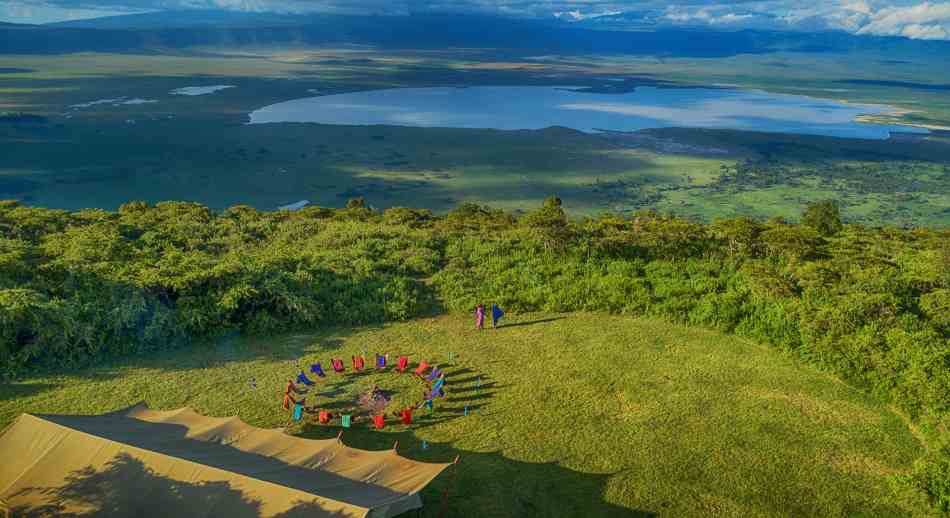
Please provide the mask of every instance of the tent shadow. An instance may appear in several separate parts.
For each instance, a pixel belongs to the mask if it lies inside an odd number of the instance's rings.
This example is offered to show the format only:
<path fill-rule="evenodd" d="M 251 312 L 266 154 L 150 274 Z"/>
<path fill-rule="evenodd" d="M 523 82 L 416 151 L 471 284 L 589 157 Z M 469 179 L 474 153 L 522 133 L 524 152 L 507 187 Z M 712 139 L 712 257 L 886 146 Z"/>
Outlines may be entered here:
<path fill-rule="evenodd" d="M 579 472 L 563 466 L 556 462 L 538 463 L 524 462 L 506 457 L 502 452 L 473 452 L 456 449 L 449 443 L 426 442 L 425 446 L 414 430 L 391 430 L 376 431 L 365 427 L 346 430 L 341 438 L 347 445 L 363 449 L 378 450 L 396 447 L 398 454 L 418 461 L 431 462 L 451 462 L 458 455 L 459 463 L 432 481 L 421 493 L 425 507 L 401 516 L 430 518 L 439 517 L 482 517 L 487 516 L 510 517 L 635 517 L 652 518 L 658 516 L 655 512 L 624 507 L 605 501 L 603 497 L 608 480 L 614 473 L 596 474 Z M 336 437 L 337 428 L 312 427 L 304 431 L 303 436 L 314 438 Z"/>
<path fill-rule="evenodd" d="M 412 457 L 428 461 L 449 461 L 460 455 L 459 464 L 437 478 L 422 493 L 424 507 L 401 515 L 408 517 L 528 516 L 569 517 L 584 515 L 602 517 L 656 517 L 655 513 L 618 506 L 601 500 L 609 474 L 591 474 L 574 471 L 555 463 L 528 463 L 507 458 L 499 452 L 480 453 L 455 450 L 449 444 L 431 443 L 424 451 L 410 434 L 368 433 L 352 433 L 347 442 L 361 446 L 399 440 L 399 454 L 416 453 Z M 132 518 L 166 518 L 172 516 L 191 516 L 213 509 L 213 514 L 233 518 L 263 518 L 262 502 L 249 497 L 228 481 L 192 482 L 172 479 L 154 472 L 137 459 L 121 453 L 99 469 L 88 467 L 72 472 L 60 487 L 28 487 L 19 491 L 11 500 L 26 499 L 38 493 L 44 495 L 45 504 L 32 506 L 22 504 L 11 508 L 12 516 L 27 518 L 66 516 L 77 518 L 127 517 Z M 267 518 L 341 517 L 345 515 L 329 512 L 312 503 L 296 502 L 278 514 L 266 514 Z"/>

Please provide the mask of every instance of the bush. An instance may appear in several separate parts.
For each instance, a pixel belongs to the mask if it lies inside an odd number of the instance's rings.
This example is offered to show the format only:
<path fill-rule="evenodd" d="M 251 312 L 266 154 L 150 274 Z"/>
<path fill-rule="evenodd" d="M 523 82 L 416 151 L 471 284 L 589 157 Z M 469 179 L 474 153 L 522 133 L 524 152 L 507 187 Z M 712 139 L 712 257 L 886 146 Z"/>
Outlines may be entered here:
<path fill-rule="evenodd" d="M 831 236 L 841 231 L 843 227 L 840 216 L 839 206 L 832 200 L 827 200 L 810 204 L 805 210 L 802 217 L 802 224 L 815 230 L 823 236 Z"/>

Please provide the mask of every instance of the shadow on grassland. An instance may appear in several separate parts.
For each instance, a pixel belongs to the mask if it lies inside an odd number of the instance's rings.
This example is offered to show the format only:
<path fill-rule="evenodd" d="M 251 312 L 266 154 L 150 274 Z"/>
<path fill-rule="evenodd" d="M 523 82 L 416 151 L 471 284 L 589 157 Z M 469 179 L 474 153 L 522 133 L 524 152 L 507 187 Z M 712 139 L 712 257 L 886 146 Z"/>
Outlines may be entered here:
<path fill-rule="evenodd" d="M 539 319 L 527 321 L 518 321 L 510 323 L 507 323 L 503 321 L 500 322 L 499 329 L 506 328 L 526 326 L 552 322 L 566 318 L 562 316 L 560 317 L 555 317 Z"/>
<path fill-rule="evenodd" d="M 155 473 L 140 460 L 121 452 L 98 470 L 88 467 L 70 473 L 61 487 L 27 487 L 12 495 L 11 501 L 16 502 L 21 499 L 38 501 L 43 503 L 12 505 L 12 516 L 20 518 L 36 518 L 54 516 L 70 516 L 76 518 L 122 517 L 159 518 L 194 516 L 226 516 L 230 518 L 257 518 L 261 516 L 262 502 L 245 496 L 242 491 L 227 481 L 190 482 L 171 479 Z M 299 502 L 283 512 L 269 516 L 276 518 L 300 518 L 316 516 L 347 516 L 343 514 L 330 512 L 313 503 Z"/>
<path fill-rule="evenodd" d="M 610 475 L 580 473 L 552 463 L 533 464 L 508 459 L 499 453 L 477 453 L 456 451 L 446 444 L 433 444 L 424 453 L 421 460 L 445 462 L 460 454 L 460 463 L 444 472 L 421 493 L 425 507 L 403 514 L 408 517 L 543 516 L 652 517 L 656 514 L 616 506 L 601 500 L 606 480 Z M 68 515 L 77 518 L 131 517 L 140 518 L 166 518 L 172 516 L 227 516 L 231 518 L 262 518 L 262 502 L 246 495 L 228 481 L 190 482 L 168 478 L 153 471 L 140 460 L 121 452 L 99 469 L 88 467 L 70 473 L 61 486 L 27 487 L 10 496 L 12 516 L 27 518 Z M 296 502 L 287 511 L 265 515 L 272 518 L 334 517 L 344 515 L 330 512 L 311 502 Z M 412 441 L 411 434 L 387 434 L 368 432 L 352 434 L 350 443 L 357 446 L 395 438 Z"/>
<path fill-rule="evenodd" d="M 6 383 L 0 382 L 0 402 L 10 400 L 14 400 L 33 396 L 58 388 L 58 385 L 46 383 Z"/>
<path fill-rule="evenodd" d="M 116 338 L 101 348 L 99 353 L 82 356 L 89 344 L 70 336 L 67 328 L 45 330 L 61 342 L 70 342 L 62 347 L 78 351 L 78 361 L 89 366 L 70 370 L 69 376 L 92 380 L 111 380 L 129 368 L 158 369 L 165 373 L 219 367 L 235 361 L 264 360 L 286 362 L 296 368 L 308 369 L 309 365 L 298 365 L 300 358 L 311 354 L 315 348 L 328 355 L 344 346 L 346 338 L 351 334 L 376 328 L 394 319 L 388 309 L 386 292 L 393 280 L 385 275 L 372 275 L 365 278 L 327 271 L 320 272 L 322 282 L 316 291 L 307 280 L 288 280 L 282 291 L 260 287 L 265 281 L 253 280 L 262 292 L 259 299 L 245 302 L 241 308 L 223 317 L 217 337 L 189 336 L 182 330 L 183 320 L 174 310 L 175 301 L 165 302 L 136 287 L 102 278 L 95 279 L 111 297 L 104 305 L 120 306 L 129 305 L 140 295 L 148 302 L 136 309 Z M 415 279 L 409 279 L 405 294 L 423 315 L 443 313 L 443 308 L 434 287 Z M 289 293 L 308 293 L 306 302 L 315 305 L 324 304 L 332 308 L 319 314 L 289 314 L 271 299 L 279 299 Z M 37 359 L 20 381 L 63 372 L 57 356 L 51 355 Z M 242 323 L 270 319 L 279 323 L 273 331 L 278 338 L 262 329 L 259 334 L 239 331 Z M 15 397 L 22 397 L 38 390 L 35 385 L 27 384 L 0 385 L 0 401 L 10 392 Z M 338 298 L 353 301 L 348 305 L 331 305 Z M 17 344 L 15 350 L 32 344 Z M 159 338 L 148 338 L 151 333 Z M 25 329 L 36 334 L 35 329 Z"/>
<path fill-rule="evenodd" d="M 561 466 L 558 462 L 540 463 L 524 462 L 508 458 L 501 452 L 473 452 L 456 449 L 448 443 L 427 442 L 424 450 L 422 440 L 415 435 L 414 430 L 376 432 L 368 428 L 350 428 L 341 437 L 348 446 L 376 451 L 391 448 L 396 444 L 399 455 L 426 462 L 450 462 L 458 455 L 459 464 L 445 471 L 421 492 L 425 505 L 422 509 L 404 514 L 408 517 L 571 517 L 656 517 L 656 513 L 619 506 L 602 500 L 606 484 L 612 474 L 583 473 Z M 336 436 L 337 429 L 330 427 L 307 427 L 302 435 L 311 438 L 328 438 Z"/>

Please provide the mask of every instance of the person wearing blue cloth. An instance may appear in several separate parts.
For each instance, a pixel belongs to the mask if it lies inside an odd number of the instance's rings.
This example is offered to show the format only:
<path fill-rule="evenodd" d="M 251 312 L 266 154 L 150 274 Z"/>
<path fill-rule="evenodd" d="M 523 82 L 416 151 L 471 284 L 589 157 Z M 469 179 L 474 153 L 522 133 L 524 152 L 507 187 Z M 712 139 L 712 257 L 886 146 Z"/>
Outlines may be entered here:
<path fill-rule="evenodd" d="M 492 325 L 493 328 L 497 328 L 499 320 L 505 315 L 503 311 L 496 303 L 492 303 L 491 307 Z"/>

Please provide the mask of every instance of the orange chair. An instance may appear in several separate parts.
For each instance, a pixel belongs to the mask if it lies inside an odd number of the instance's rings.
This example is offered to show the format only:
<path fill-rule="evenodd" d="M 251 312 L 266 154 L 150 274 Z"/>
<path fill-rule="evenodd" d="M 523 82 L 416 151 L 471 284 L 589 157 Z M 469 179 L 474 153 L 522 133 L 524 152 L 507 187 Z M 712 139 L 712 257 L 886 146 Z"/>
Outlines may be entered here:
<path fill-rule="evenodd" d="M 414 374 L 418 376 L 423 376 L 425 372 L 429 367 L 429 364 L 424 359 L 423 362 L 422 360 L 416 369 L 415 368 Z"/>

